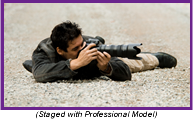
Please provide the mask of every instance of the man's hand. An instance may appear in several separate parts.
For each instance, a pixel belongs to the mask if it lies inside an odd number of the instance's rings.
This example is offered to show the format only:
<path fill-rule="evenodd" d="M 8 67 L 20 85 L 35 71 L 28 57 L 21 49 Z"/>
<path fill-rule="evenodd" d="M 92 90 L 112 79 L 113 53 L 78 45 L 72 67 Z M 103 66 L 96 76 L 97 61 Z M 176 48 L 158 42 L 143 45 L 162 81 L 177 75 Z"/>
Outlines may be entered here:
<path fill-rule="evenodd" d="M 73 70 L 75 70 L 81 67 L 85 66 L 91 62 L 93 60 L 97 59 L 98 53 L 96 48 L 94 48 L 90 50 L 90 48 L 94 47 L 95 46 L 97 45 L 95 44 L 89 44 L 86 48 L 81 51 L 77 59 L 72 60 L 70 63 L 70 68 Z"/>
<path fill-rule="evenodd" d="M 98 51 L 98 55 L 97 60 L 98 61 L 97 66 L 101 71 L 108 73 L 110 73 L 111 69 L 107 70 L 107 69 L 111 67 L 108 65 L 108 64 L 111 58 L 111 55 L 106 52 L 100 53 L 102 52 Z"/>

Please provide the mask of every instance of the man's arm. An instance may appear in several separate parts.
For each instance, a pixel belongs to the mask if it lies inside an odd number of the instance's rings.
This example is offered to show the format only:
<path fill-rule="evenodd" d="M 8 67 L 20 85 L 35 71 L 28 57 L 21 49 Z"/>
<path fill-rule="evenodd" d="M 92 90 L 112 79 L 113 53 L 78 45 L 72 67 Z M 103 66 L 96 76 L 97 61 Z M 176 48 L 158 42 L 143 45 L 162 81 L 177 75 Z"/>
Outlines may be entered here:
<path fill-rule="evenodd" d="M 70 61 L 68 60 L 64 61 L 60 61 L 56 63 L 51 62 L 49 58 L 44 51 L 39 51 L 39 49 L 36 49 L 33 54 L 32 57 L 32 72 L 36 81 L 41 82 L 46 82 L 55 81 L 59 79 L 69 79 L 73 77 L 73 76 L 77 74 L 78 73 L 70 69 Z"/>
<path fill-rule="evenodd" d="M 103 74 L 109 77 L 114 80 L 120 81 L 131 80 L 131 73 L 129 67 L 122 61 L 117 58 L 113 57 L 111 59 L 111 55 L 105 52 L 102 53 L 98 51 L 98 55 L 99 54 L 97 58 L 97 66 L 101 72 Z"/>
<path fill-rule="evenodd" d="M 118 81 L 132 80 L 131 79 L 132 76 L 130 70 L 127 64 L 126 64 L 121 60 L 116 57 L 112 57 L 110 61 L 109 62 L 110 65 L 112 69 L 112 74 L 110 75 L 107 74 L 107 76 L 113 80 Z"/>

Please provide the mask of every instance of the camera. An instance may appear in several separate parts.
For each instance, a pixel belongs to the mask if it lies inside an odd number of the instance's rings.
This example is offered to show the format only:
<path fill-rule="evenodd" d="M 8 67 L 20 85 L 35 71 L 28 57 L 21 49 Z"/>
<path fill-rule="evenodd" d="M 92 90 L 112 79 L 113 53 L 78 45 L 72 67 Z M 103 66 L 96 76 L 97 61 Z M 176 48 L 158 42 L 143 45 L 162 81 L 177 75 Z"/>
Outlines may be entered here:
<path fill-rule="evenodd" d="M 139 59 L 139 60 L 142 58 L 135 56 L 141 52 L 141 50 L 136 46 L 140 46 L 143 44 L 141 43 L 134 44 L 122 45 L 105 45 L 105 40 L 102 38 L 98 36 L 94 37 L 96 38 L 90 38 L 84 42 L 86 42 L 86 43 L 85 47 L 80 50 L 78 54 L 86 47 L 90 44 L 92 43 L 96 44 L 96 46 L 91 48 L 92 50 L 92 48 L 96 48 L 98 51 L 103 52 L 105 51 L 106 52 L 110 54 L 112 58 L 113 57 L 119 57 L 133 59 Z"/>

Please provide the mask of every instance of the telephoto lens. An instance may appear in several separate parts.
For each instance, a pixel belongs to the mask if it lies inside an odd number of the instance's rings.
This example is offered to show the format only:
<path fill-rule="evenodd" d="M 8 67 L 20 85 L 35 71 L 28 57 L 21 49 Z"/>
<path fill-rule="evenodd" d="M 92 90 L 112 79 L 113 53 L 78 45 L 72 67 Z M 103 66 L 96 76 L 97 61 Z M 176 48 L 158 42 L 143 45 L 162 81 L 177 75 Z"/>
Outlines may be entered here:
<path fill-rule="evenodd" d="M 113 57 L 120 57 L 132 59 L 140 59 L 142 58 L 135 56 L 141 52 L 141 50 L 136 46 L 140 46 L 143 44 L 141 43 L 138 44 L 134 44 L 122 45 L 101 45 L 97 47 L 96 47 L 98 51 L 103 52 L 105 51 L 106 52 L 110 54 L 112 58 Z"/>

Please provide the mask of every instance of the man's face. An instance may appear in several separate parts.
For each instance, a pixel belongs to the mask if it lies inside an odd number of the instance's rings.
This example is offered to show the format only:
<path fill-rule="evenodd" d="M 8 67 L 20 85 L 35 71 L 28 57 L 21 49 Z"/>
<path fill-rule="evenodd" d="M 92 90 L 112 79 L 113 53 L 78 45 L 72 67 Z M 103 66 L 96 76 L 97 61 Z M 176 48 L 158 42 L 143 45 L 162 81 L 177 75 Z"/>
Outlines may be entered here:
<path fill-rule="evenodd" d="M 68 59 L 76 59 L 77 56 L 79 51 L 86 45 L 86 42 L 84 42 L 82 37 L 80 34 L 79 36 L 71 41 L 68 42 L 69 47 L 67 48 L 67 52 L 63 51 L 62 50 L 62 54 L 60 54 L 63 58 Z"/>

